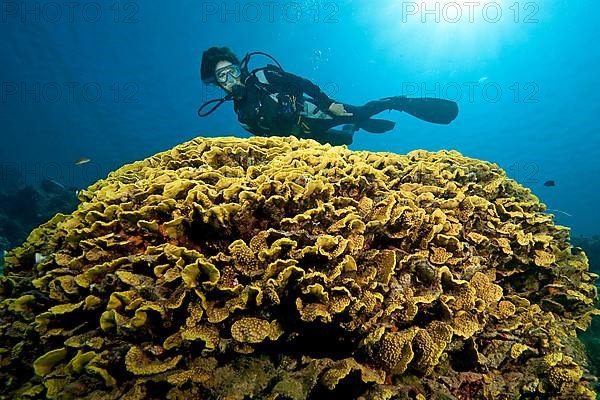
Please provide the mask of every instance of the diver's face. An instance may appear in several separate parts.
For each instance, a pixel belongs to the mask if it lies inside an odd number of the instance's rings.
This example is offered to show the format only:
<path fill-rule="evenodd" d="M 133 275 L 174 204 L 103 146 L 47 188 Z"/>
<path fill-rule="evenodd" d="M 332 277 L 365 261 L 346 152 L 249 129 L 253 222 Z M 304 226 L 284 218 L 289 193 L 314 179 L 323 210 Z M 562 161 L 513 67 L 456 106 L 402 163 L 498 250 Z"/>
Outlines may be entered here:
<path fill-rule="evenodd" d="M 216 64 L 215 71 L 215 76 L 217 84 L 228 93 L 231 93 L 234 86 L 237 85 L 241 85 L 240 75 L 241 77 L 239 66 L 235 65 L 228 61 L 220 61 Z"/>

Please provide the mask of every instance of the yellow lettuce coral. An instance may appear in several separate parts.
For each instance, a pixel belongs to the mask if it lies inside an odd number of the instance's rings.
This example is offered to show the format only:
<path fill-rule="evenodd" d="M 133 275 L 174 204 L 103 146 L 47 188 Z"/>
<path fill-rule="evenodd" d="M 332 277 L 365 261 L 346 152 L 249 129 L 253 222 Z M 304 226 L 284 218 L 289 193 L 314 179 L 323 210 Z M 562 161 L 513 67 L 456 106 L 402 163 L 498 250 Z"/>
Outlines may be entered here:
<path fill-rule="evenodd" d="M 435 398 L 488 399 L 508 398 L 593 399 L 585 357 L 578 351 L 576 333 L 589 327 L 597 291 L 584 253 L 571 251 L 567 229 L 555 225 L 539 200 L 495 165 L 464 157 L 455 151 L 415 151 L 405 155 L 353 151 L 293 138 L 255 138 L 200 138 L 123 167 L 79 193 L 80 205 L 72 215 L 58 215 L 32 232 L 25 244 L 6 255 L 6 275 L 0 278 L 0 398 L 102 398 L 305 399 L 338 398 L 350 399 Z M 40 264 L 33 263 L 35 252 L 47 256 Z"/>

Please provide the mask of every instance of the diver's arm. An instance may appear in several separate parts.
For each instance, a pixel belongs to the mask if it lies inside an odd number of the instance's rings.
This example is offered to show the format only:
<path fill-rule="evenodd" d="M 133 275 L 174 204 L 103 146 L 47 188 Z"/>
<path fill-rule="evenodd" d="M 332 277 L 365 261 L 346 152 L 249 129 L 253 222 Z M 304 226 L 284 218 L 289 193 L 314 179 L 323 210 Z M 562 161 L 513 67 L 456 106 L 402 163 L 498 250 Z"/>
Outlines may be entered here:
<path fill-rule="evenodd" d="M 287 72 L 279 70 L 270 70 L 267 78 L 273 85 L 281 85 L 285 87 L 295 87 L 313 98 L 318 108 L 324 111 L 328 111 L 330 106 L 335 102 L 330 98 L 316 85 L 309 80 Z"/>

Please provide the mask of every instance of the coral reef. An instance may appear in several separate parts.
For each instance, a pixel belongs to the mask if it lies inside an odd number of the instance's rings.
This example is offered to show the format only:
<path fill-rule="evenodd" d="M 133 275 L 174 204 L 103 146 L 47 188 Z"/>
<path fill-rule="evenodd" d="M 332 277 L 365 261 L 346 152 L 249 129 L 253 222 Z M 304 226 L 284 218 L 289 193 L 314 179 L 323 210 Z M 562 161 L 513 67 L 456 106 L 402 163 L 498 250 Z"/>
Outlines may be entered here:
<path fill-rule="evenodd" d="M 467 158 L 454 151 L 415 151 L 405 155 L 352 151 L 307 140 L 273 138 L 198 138 L 144 160 L 123 167 L 79 193 L 80 205 L 71 215 L 59 214 L 32 232 L 25 243 L 6 255 L 6 275 L 0 278 L 0 396 L 4 398 L 189 399 L 442 399 L 595 399 L 584 350 L 576 334 L 587 329 L 596 310 L 596 275 L 589 272 L 585 253 L 571 248 L 568 228 L 557 226 L 538 199 L 493 164 Z M 37 264 L 32 256 L 37 252 L 47 257 Z"/>

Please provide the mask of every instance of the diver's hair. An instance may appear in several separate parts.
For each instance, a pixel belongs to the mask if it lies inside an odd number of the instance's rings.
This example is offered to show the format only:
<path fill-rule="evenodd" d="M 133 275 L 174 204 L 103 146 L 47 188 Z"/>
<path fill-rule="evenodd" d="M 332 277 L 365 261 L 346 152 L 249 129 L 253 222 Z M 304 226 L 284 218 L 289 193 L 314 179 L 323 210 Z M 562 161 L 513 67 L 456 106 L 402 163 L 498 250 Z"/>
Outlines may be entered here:
<path fill-rule="evenodd" d="M 200 72 L 202 81 L 206 84 L 215 83 L 214 70 L 219 61 L 228 61 L 234 64 L 239 64 L 240 62 L 235 54 L 227 47 L 211 47 L 203 53 Z"/>

